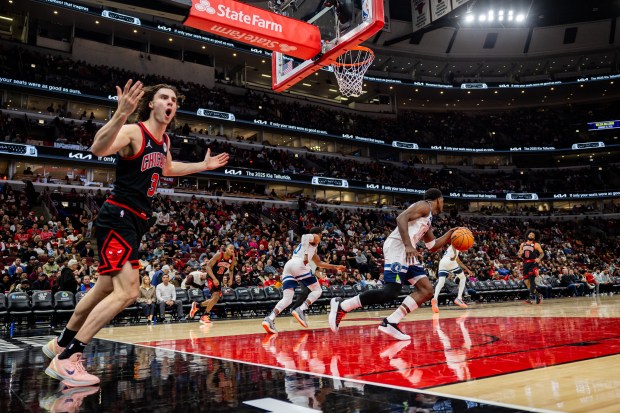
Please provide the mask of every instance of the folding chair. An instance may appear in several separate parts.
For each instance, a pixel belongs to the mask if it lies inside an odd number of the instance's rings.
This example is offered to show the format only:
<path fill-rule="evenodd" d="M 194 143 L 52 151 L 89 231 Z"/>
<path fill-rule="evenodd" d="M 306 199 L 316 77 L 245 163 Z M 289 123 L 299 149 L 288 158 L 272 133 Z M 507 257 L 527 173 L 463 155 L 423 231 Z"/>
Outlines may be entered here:
<path fill-rule="evenodd" d="M 37 319 L 40 317 L 49 319 L 49 326 L 52 326 L 55 312 L 53 304 L 53 296 L 51 291 L 33 291 L 31 299 L 31 307 L 33 315 L 34 315 L 33 320 L 36 326 Z"/>

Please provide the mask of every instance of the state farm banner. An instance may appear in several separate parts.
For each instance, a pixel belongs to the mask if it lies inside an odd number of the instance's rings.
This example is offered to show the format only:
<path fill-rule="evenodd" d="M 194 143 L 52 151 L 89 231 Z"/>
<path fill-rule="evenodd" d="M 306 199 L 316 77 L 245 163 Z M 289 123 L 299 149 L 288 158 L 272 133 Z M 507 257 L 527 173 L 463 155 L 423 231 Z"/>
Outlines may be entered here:
<path fill-rule="evenodd" d="M 431 23 L 429 0 L 412 0 L 413 27 L 413 31 L 418 30 L 426 26 Z"/>
<path fill-rule="evenodd" d="M 446 15 L 452 11 L 452 7 L 450 1 L 451 0 L 430 0 L 431 10 L 431 18 L 433 22 L 440 18 Z"/>
<path fill-rule="evenodd" d="M 299 20 L 293 19 L 236 1 L 230 0 L 192 0 L 192 5 L 189 16 L 185 21 L 184 25 L 261 48 L 281 53 L 306 60 L 315 57 L 321 50 L 320 33 L 317 27 Z"/>

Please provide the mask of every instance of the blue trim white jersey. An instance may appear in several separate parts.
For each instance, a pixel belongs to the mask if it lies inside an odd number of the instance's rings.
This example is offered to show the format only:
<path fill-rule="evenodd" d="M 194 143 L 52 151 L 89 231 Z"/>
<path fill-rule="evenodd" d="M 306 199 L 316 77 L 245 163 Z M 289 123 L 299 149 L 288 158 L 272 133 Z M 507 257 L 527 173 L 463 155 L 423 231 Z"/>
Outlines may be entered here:
<path fill-rule="evenodd" d="M 456 257 L 458 257 L 460 252 L 451 245 L 449 245 L 439 263 L 439 271 L 452 271 L 461 268 L 457 262 Z"/>
<path fill-rule="evenodd" d="M 314 238 L 314 234 L 304 234 L 301 238 L 301 243 L 297 246 L 293 252 L 292 259 L 298 258 L 299 259 L 304 260 L 306 253 L 308 262 L 312 262 L 312 257 L 316 254 L 317 246 L 310 245 L 310 243 Z"/>
<path fill-rule="evenodd" d="M 419 218 L 408 222 L 408 234 L 414 247 L 422 239 L 426 232 L 430 229 L 431 225 L 432 217 L 432 212 L 429 212 L 428 216 Z M 402 241 L 399 230 L 398 225 L 388 237 Z M 409 208 L 411 208 L 416 204 L 412 204 Z"/>

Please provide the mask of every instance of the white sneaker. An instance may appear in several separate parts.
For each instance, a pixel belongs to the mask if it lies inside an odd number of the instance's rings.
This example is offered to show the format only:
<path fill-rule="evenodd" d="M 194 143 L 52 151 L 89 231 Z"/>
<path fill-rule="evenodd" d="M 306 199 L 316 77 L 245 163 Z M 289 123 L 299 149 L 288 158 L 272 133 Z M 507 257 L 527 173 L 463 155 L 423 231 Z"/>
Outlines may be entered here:
<path fill-rule="evenodd" d="M 270 319 L 268 318 L 270 317 L 265 317 L 265 318 L 262 323 L 262 325 L 266 332 L 270 334 L 277 334 L 278 332 L 275 326 L 275 321 Z"/>
<path fill-rule="evenodd" d="M 340 297 L 336 297 L 331 299 L 330 304 L 330 312 L 328 318 L 330 329 L 334 332 L 338 332 L 341 320 L 345 317 L 347 313 L 341 309 L 340 304 L 343 299 Z"/>
<path fill-rule="evenodd" d="M 299 323 L 299 324 L 305 328 L 308 328 L 308 324 L 306 320 L 305 315 L 301 308 L 297 307 L 292 311 L 292 315 Z"/>
<path fill-rule="evenodd" d="M 389 323 L 385 318 L 377 329 L 382 332 L 398 340 L 404 341 L 411 340 L 410 336 L 405 334 L 398 329 L 398 325 L 393 323 Z"/>
<path fill-rule="evenodd" d="M 385 349 L 380 353 L 380 357 L 385 358 L 391 359 L 395 357 L 400 351 L 411 344 L 411 341 L 396 341 L 398 342 L 393 342 L 390 346 Z"/>
<path fill-rule="evenodd" d="M 458 298 L 454 300 L 454 302 L 455 304 L 462 308 L 468 308 L 468 305 L 465 303 L 464 303 L 462 299 L 458 299 Z"/>

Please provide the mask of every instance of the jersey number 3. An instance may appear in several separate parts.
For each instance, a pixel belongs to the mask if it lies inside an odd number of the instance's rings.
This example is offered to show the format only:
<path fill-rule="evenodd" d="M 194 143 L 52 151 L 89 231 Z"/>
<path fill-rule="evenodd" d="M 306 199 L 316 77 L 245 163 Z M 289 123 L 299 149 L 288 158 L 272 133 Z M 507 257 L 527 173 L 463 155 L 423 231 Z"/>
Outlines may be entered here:
<path fill-rule="evenodd" d="M 160 177 L 158 173 L 153 173 L 153 174 L 151 178 L 151 185 L 147 192 L 147 196 L 151 197 L 155 194 L 157 189 Z"/>

